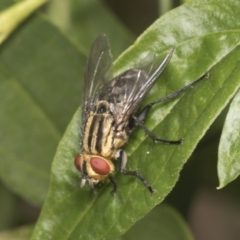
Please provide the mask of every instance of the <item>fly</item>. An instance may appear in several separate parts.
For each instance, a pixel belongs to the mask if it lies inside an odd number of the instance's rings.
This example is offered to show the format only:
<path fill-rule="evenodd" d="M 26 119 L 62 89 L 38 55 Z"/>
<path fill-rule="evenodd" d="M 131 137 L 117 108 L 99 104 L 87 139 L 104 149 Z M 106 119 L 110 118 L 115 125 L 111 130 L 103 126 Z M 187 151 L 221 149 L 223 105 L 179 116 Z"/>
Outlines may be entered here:
<path fill-rule="evenodd" d="M 87 181 L 91 188 L 99 182 L 109 178 L 113 186 L 112 194 L 115 194 L 117 190 L 117 185 L 112 175 L 114 171 L 113 159 L 120 159 L 120 172 L 127 175 L 131 175 L 139 179 L 147 188 L 152 195 L 155 191 L 150 184 L 136 171 L 131 171 L 126 169 L 127 161 L 127 154 L 122 148 L 128 140 L 130 135 L 136 126 L 141 127 L 148 136 L 156 142 L 160 142 L 168 144 L 173 144 L 177 145 L 182 143 L 182 140 L 166 140 L 156 137 L 144 124 L 144 119 L 153 105 L 179 96 L 199 82 L 208 76 L 208 73 L 198 79 L 175 92 L 152 102 L 138 111 L 141 103 L 160 75 L 168 64 L 172 56 L 174 49 L 171 49 L 165 58 L 160 61 L 156 61 L 156 58 L 149 58 L 143 66 L 129 69 L 112 79 L 106 76 L 112 64 L 112 57 L 108 40 L 105 34 L 100 34 L 93 43 L 91 47 L 87 62 L 82 103 L 82 107 L 81 148 L 81 152 L 75 159 L 75 166 L 81 173 L 82 178 L 81 183 L 82 188 Z"/>

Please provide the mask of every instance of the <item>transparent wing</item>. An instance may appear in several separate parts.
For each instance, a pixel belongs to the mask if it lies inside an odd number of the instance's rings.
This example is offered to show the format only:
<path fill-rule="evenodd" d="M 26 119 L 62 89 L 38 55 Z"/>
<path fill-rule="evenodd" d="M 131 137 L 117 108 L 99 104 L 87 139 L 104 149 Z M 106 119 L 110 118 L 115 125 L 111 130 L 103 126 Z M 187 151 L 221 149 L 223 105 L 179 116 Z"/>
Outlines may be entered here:
<path fill-rule="evenodd" d="M 160 61 L 156 59 L 155 55 L 148 55 L 144 66 L 130 69 L 121 74 L 115 78 L 105 86 L 99 97 L 100 100 L 105 100 L 111 103 L 110 104 L 111 110 L 117 123 L 123 122 L 128 120 L 129 118 L 137 109 L 145 96 L 149 91 L 165 68 L 169 62 L 172 56 L 174 49 L 172 48 L 165 58 Z"/>
<path fill-rule="evenodd" d="M 103 85 L 105 85 L 107 81 L 106 77 L 108 71 L 111 67 L 112 63 L 112 57 L 108 40 L 106 34 L 100 34 L 95 40 L 92 45 L 88 56 L 85 74 L 82 103 L 82 126 L 84 126 L 87 117 L 92 107 L 97 100 Z"/>
<path fill-rule="evenodd" d="M 106 82 L 106 75 L 112 64 L 112 57 L 107 37 L 105 34 L 100 34 L 96 39 L 92 45 L 90 51 L 87 61 L 87 64 L 85 74 L 85 79 L 83 97 L 83 109 L 87 112 L 90 110 L 93 104 L 96 100 L 100 91 L 102 86 L 107 83 Z"/>

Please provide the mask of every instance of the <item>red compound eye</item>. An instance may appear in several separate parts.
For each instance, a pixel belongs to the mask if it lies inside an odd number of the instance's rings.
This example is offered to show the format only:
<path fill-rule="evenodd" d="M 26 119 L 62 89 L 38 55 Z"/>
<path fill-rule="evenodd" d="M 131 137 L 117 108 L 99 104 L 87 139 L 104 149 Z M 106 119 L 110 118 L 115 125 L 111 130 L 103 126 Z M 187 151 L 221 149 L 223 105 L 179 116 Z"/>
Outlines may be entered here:
<path fill-rule="evenodd" d="M 93 157 L 92 159 L 91 157 L 90 164 L 91 166 L 95 173 L 96 171 L 96 173 L 101 175 L 105 175 L 109 174 L 110 170 L 110 166 L 109 165 L 106 161 L 102 159 L 97 157 Z"/>
<path fill-rule="evenodd" d="M 74 163 L 76 168 L 80 171 L 81 171 L 81 166 L 82 156 L 81 155 L 77 155 L 75 158 Z"/>

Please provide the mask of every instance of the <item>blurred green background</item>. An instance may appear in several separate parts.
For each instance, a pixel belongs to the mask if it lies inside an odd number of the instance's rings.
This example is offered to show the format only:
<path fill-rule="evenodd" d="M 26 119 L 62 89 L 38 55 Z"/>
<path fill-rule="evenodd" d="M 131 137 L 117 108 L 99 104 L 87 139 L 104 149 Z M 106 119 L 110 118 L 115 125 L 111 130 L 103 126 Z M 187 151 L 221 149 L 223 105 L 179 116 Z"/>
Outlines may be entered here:
<path fill-rule="evenodd" d="M 219 140 L 226 115 L 228 109 L 225 109 L 213 124 L 188 161 L 181 172 L 179 180 L 171 193 L 167 197 L 164 202 L 176 209 L 189 225 L 196 240 L 235 240 L 240 239 L 240 193 L 239 188 L 240 180 L 238 179 L 221 190 L 215 190 L 218 185 L 217 170 L 217 156 Z M 123 41 L 122 46 L 118 46 L 113 50 L 115 59 L 125 48 L 131 45 L 138 35 L 139 35 L 158 18 L 167 11 L 182 4 L 182 1 L 130 0 L 105 0 L 100 2 L 107 12 L 123 23 L 122 30 L 128 32 L 128 37 Z M 20 197 L 9 189 L 4 183 L 0 183 L 0 230 L 5 230 L 35 223 L 40 213 L 40 208 L 36 207 Z M 39 13 L 47 16 L 64 31 L 72 31 L 68 25 L 68 11 L 65 11 L 69 4 L 65 1 L 53 1 L 51 5 L 42 7 L 39 11 Z M 134 239 L 135 234 L 141 227 L 141 223 L 146 227 L 149 222 L 150 226 L 154 220 L 154 212 L 158 213 L 160 206 L 158 206 L 141 221 L 134 226 L 122 239 Z M 76 35 L 73 37 L 72 41 L 77 42 L 73 39 L 85 39 L 85 43 L 78 47 L 86 53 L 91 43 L 86 36 Z M 63 132 L 77 107 L 76 101 L 69 114 L 59 128 Z M 157 239 L 157 237 L 142 234 L 143 238 Z M 80 20 L 85 15 L 78 16 L 76 11 L 76 17 Z M 96 33 L 90 31 L 89 38 Z M 115 37 L 110 36 L 111 43 Z M 63 17 L 59 21 L 59 16 Z"/>

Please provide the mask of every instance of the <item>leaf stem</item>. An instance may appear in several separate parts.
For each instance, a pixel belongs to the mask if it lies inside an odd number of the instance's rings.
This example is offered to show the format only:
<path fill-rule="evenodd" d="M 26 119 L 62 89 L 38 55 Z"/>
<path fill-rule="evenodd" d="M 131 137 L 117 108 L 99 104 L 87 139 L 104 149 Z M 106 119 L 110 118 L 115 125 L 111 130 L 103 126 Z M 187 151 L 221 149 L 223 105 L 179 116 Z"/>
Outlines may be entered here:
<path fill-rule="evenodd" d="M 0 44 L 4 42 L 13 31 L 30 15 L 38 8 L 48 1 L 49 0 L 26 0 L 15 4 L 9 8 L 1 12 L 0 13 Z"/>

